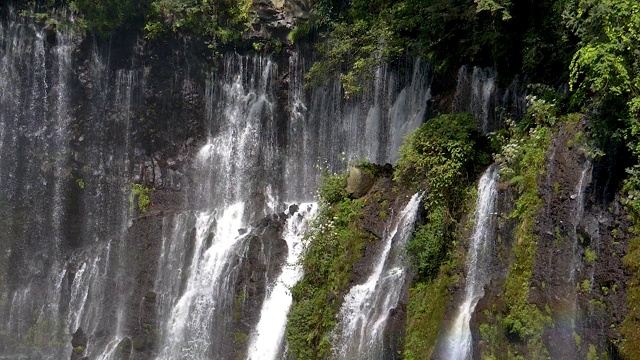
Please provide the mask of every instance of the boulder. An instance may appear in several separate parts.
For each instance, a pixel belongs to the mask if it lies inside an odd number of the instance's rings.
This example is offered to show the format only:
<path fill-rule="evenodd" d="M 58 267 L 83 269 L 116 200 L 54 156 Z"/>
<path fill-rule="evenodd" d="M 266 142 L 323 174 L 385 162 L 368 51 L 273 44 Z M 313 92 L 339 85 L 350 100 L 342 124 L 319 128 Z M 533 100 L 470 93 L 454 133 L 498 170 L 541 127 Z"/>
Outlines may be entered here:
<path fill-rule="evenodd" d="M 359 168 L 355 167 L 351 167 L 348 179 L 347 180 L 347 185 L 346 190 L 352 198 L 359 198 L 363 196 L 370 190 L 373 185 L 375 180 L 374 176 L 363 170 Z"/>
<path fill-rule="evenodd" d="M 81 328 L 78 328 L 72 337 L 71 343 L 73 348 L 82 347 L 86 347 L 88 342 L 88 338 L 87 337 L 83 332 Z"/>
<path fill-rule="evenodd" d="M 88 342 L 88 338 L 83 332 L 81 328 L 78 328 L 74 334 L 73 334 L 71 342 L 72 346 L 72 351 L 70 359 L 73 360 L 80 360 L 84 359 L 85 350 Z"/>

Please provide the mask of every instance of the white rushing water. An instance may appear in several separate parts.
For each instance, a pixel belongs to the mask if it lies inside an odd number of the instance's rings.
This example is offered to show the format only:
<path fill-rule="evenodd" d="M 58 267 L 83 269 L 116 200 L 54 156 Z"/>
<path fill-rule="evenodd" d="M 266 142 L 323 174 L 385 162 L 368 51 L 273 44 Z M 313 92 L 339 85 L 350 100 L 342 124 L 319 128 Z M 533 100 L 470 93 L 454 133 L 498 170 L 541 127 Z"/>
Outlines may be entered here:
<path fill-rule="evenodd" d="M 238 235 L 238 230 L 241 226 L 244 209 L 244 203 L 236 203 L 225 210 L 219 220 L 211 213 L 203 212 L 197 216 L 194 254 L 189 271 L 188 281 L 184 292 L 172 309 L 169 320 L 166 325 L 164 344 L 158 359 L 205 359 L 209 358 L 207 351 L 209 344 L 208 339 L 202 335 L 210 332 L 213 325 L 211 321 L 213 313 L 216 309 L 219 289 L 225 287 L 221 284 L 226 280 L 224 270 L 227 265 L 226 260 L 229 254 L 245 235 Z M 211 246 L 205 249 L 205 244 L 210 232 L 215 227 L 215 234 Z"/>
<path fill-rule="evenodd" d="M 352 287 L 346 296 L 338 317 L 339 321 L 332 335 L 334 346 L 334 359 L 383 359 L 383 334 L 390 313 L 397 305 L 401 290 L 404 285 L 406 273 L 403 250 L 408 239 L 413 231 L 416 217 L 421 197 L 416 193 L 400 214 L 395 218 L 390 230 L 386 234 L 384 240 L 384 247 L 380 254 L 372 274 L 365 283 Z"/>
<path fill-rule="evenodd" d="M 495 252 L 495 231 L 493 222 L 497 195 L 498 165 L 492 165 L 485 172 L 481 178 L 478 187 L 478 195 L 476 203 L 474 226 L 467 257 L 467 275 L 465 281 L 464 297 L 452 327 L 447 337 L 445 358 L 452 360 L 466 360 L 472 357 L 472 338 L 469 324 L 476 305 L 484 295 L 484 287 L 490 279 L 490 265 Z"/>
<path fill-rule="evenodd" d="M 285 166 L 285 184 L 288 199 L 308 199 L 315 194 L 317 181 L 321 174 L 316 165 L 327 166 L 332 173 L 344 170 L 344 159 L 353 160 L 367 159 L 378 164 L 393 163 L 397 160 L 399 147 L 405 135 L 419 127 L 425 119 L 431 94 L 431 73 L 427 64 L 417 58 L 403 77 L 387 65 L 381 66 L 376 72 L 374 80 L 362 88 L 362 93 L 345 101 L 343 90 L 338 80 L 307 90 L 304 81 L 304 76 L 309 67 L 303 54 L 294 53 L 289 62 L 290 71 L 289 102 L 292 113 L 287 125 L 287 137 L 293 140 L 289 145 Z"/>
<path fill-rule="evenodd" d="M 248 353 L 248 360 L 275 360 L 281 354 L 288 312 L 292 302 L 292 298 L 290 290 L 303 276 L 303 269 L 299 262 L 301 253 L 303 249 L 302 241 L 309 220 L 315 216 L 317 209 L 317 203 L 304 203 L 299 206 L 299 210 L 287 220 L 285 231 L 283 235 L 288 247 L 287 259 L 282 272 L 269 292 L 262 306 L 260 318 L 252 336 Z"/>

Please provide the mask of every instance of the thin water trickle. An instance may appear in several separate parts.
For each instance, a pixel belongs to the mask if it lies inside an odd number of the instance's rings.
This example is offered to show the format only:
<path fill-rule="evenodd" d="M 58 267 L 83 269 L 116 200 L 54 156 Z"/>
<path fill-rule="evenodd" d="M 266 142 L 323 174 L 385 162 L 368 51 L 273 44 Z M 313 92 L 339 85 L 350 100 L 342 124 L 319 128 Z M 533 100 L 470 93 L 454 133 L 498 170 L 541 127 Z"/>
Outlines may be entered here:
<path fill-rule="evenodd" d="M 578 233 L 578 227 L 584 216 L 585 196 L 585 191 L 591 180 L 592 165 L 591 161 L 587 160 L 584 165 L 578 182 L 571 197 L 571 198 L 575 200 L 576 204 L 574 208 L 571 221 L 572 225 L 572 230 L 571 234 L 572 240 L 572 250 L 573 254 L 571 267 L 570 269 L 569 282 L 575 286 L 576 280 L 576 272 L 579 268 L 578 265 L 581 261 L 578 250 L 580 245 L 580 241 Z"/>
<path fill-rule="evenodd" d="M 488 284 L 491 277 L 490 270 L 491 261 L 495 255 L 495 245 L 494 212 L 497 196 L 498 166 L 493 164 L 485 172 L 481 178 L 478 187 L 478 197 L 476 203 L 473 234 L 470 240 L 470 246 L 467 257 L 467 275 L 465 281 L 464 298 L 458 310 L 458 314 L 446 338 L 445 358 L 452 360 L 465 360 L 471 358 L 472 350 L 472 338 L 469 324 L 476 305 L 484 295 L 484 286 Z"/>

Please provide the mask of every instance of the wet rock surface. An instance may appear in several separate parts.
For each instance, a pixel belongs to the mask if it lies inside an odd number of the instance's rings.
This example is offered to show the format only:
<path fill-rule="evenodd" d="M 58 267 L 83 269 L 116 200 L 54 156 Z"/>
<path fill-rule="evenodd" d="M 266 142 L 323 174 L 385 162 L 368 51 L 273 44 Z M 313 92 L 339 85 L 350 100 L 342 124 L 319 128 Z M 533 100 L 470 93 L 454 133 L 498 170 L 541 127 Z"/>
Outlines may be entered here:
<path fill-rule="evenodd" d="M 388 164 L 384 166 L 377 166 L 377 173 L 367 191 L 365 198 L 364 216 L 360 220 L 362 228 L 371 236 L 371 240 L 365 244 L 362 250 L 362 256 L 353 266 L 353 273 L 349 280 L 349 287 L 360 284 L 365 283 L 372 272 L 383 246 L 382 240 L 390 230 L 393 223 L 401 213 L 411 198 L 412 192 L 393 181 L 393 168 Z M 402 341 L 405 333 L 406 309 L 408 302 L 408 293 L 411 276 L 406 276 L 397 306 L 391 310 L 383 335 L 382 353 L 383 359 L 397 359 L 402 347 Z"/>
<path fill-rule="evenodd" d="M 247 342 L 252 330 L 258 322 L 262 304 L 265 299 L 268 288 L 273 286 L 284 265 L 288 250 L 287 244 L 282 235 L 287 217 L 282 213 L 265 217 L 254 225 L 244 241 L 245 250 L 243 256 L 235 260 L 238 267 L 237 275 L 234 284 L 233 325 L 234 338 L 232 342 L 234 358 L 241 359 L 246 358 Z"/>
<path fill-rule="evenodd" d="M 590 161 L 585 155 L 586 145 L 574 141 L 577 134 L 584 130 L 585 122 L 562 124 L 548 151 L 545 170 L 538 179 L 543 206 L 535 219 L 534 233 L 539 239 L 530 282 L 529 302 L 551 317 L 553 323 L 545 326 L 543 341 L 551 359 L 585 359 L 590 345 L 616 359 L 615 345 L 621 338 L 618 329 L 626 313 L 625 284 L 630 275 L 625 273 L 622 260 L 631 237 L 625 212 L 618 198 L 602 196 L 604 183 L 597 180 L 594 170 L 602 166 L 600 160 Z M 487 315 L 505 314 L 507 310 L 501 300 L 504 295 L 504 284 L 514 260 L 512 250 L 516 221 L 507 217 L 514 209 L 515 195 L 509 186 L 503 183 L 500 187 L 499 204 L 498 258 L 499 262 L 495 263 L 492 282 L 485 288 L 485 295 L 480 301 L 473 315 L 471 325 L 474 341 L 474 358 L 480 357 L 480 346 L 475 346 L 481 337 L 479 325 L 487 322 Z M 520 344 L 525 349 L 527 339 L 509 338 L 513 344 Z"/>

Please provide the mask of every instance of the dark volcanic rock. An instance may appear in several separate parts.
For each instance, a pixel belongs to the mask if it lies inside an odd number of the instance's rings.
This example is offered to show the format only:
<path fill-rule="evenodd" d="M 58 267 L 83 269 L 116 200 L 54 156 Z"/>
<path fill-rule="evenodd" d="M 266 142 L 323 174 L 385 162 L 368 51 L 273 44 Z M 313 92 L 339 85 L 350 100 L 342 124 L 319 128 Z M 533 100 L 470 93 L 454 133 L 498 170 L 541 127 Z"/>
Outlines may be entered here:
<path fill-rule="evenodd" d="M 116 351 L 116 359 L 119 360 L 129 360 L 132 353 L 133 344 L 130 338 L 126 337 L 124 337 L 117 346 Z"/>
<path fill-rule="evenodd" d="M 235 298 L 233 306 L 233 337 L 231 341 L 233 347 L 234 359 L 246 358 L 245 353 L 247 346 L 247 342 L 251 329 L 258 323 L 262 303 L 265 298 L 268 287 L 273 285 L 281 271 L 286 259 L 288 252 L 287 244 L 282 235 L 287 217 L 282 213 L 274 215 L 267 216 L 254 225 L 245 238 L 245 249 L 243 257 L 235 260 L 239 264 L 234 287 Z"/>
<path fill-rule="evenodd" d="M 79 327 L 73 335 L 71 340 L 72 348 L 71 360 L 80 360 L 84 359 L 83 354 L 84 356 L 86 348 L 88 341 L 87 337 Z"/>
<path fill-rule="evenodd" d="M 547 154 L 545 171 L 538 177 L 539 191 L 544 204 L 535 219 L 534 235 L 538 238 L 537 249 L 533 265 L 528 301 L 552 318 L 552 323 L 544 327 L 543 342 L 552 359 L 584 359 L 591 344 L 600 353 L 607 353 L 615 359 L 615 345 L 621 338 L 618 329 L 626 313 L 626 296 L 625 285 L 630 275 L 625 273 L 622 259 L 631 237 L 628 220 L 619 199 L 602 196 L 604 190 L 596 185 L 604 185 L 592 180 L 592 171 L 600 166 L 595 160 L 590 161 L 585 156 L 584 144 L 575 144 L 576 134 L 585 130 L 582 122 L 561 124 Z M 492 281 L 485 289 L 485 294 L 476 307 L 471 324 L 474 341 L 474 358 L 479 358 L 481 346 L 476 346 L 480 338 L 479 325 L 488 321 L 486 314 L 505 314 L 507 310 L 503 301 L 505 279 L 514 260 L 512 250 L 516 221 L 507 217 L 514 209 L 514 201 L 517 197 L 507 185 L 500 185 L 499 211 L 501 219 L 498 242 L 500 264 L 496 264 Z M 526 340 L 506 337 L 526 353 Z"/>

